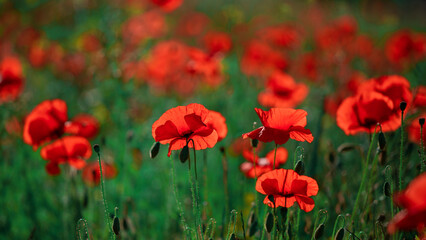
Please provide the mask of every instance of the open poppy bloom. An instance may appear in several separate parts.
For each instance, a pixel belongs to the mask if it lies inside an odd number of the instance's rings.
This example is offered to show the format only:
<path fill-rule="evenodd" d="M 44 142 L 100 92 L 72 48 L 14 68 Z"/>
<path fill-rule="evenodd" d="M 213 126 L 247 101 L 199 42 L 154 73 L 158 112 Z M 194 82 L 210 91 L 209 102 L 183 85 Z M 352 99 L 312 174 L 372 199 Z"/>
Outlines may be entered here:
<path fill-rule="evenodd" d="M 74 117 L 69 121 L 65 123 L 65 132 L 73 135 L 85 137 L 85 138 L 90 139 L 94 137 L 98 134 L 99 130 L 99 123 L 96 118 L 90 115 L 86 114 L 81 114 Z"/>
<path fill-rule="evenodd" d="M 35 107 L 31 113 L 26 117 L 24 126 L 23 137 L 24 142 L 32 146 L 36 149 L 40 145 L 48 141 L 58 138 L 63 135 L 64 131 L 64 124 L 68 118 L 67 111 L 67 107 L 66 103 L 62 100 L 58 99 L 48 100 L 44 101 Z"/>
<path fill-rule="evenodd" d="M 152 133 L 154 140 L 163 144 L 169 144 L 168 156 L 170 157 L 171 151 L 180 149 L 187 145 L 190 148 L 194 148 L 197 150 L 211 148 L 217 143 L 218 137 L 216 130 L 209 126 L 211 119 L 210 111 L 200 104 L 194 103 L 185 106 L 179 106 L 168 110 L 152 125 Z"/>
<path fill-rule="evenodd" d="M 297 141 L 306 141 L 310 143 L 314 140 L 310 130 L 304 128 L 307 123 L 306 115 L 307 117 L 307 112 L 303 110 L 299 109 L 283 108 L 272 108 L 268 111 L 264 111 L 258 108 L 254 108 L 259 117 L 263 125 L 255 130 L 248 133 L 243 134 L 243 138 L 247 138 L 256 139 L 263 142 L 269 142 L 273 141 L 277 144 L 283 144 L 287 142 L 289 138 L 293 139 Z"/>
<path fill-rule="evenodd" d="M 13 57 L 5 57 L 0 63 L 0 103 L 16 99 L 21 92 L 22 92 L 23 84 L 22 67 L 20 62 L 17 58 Z"/>
<path fill-rule="evenodd" d="M 40 153 L 43 159 L 49 161 L 46 167 L 47 172 L 52 175 L 56 175 L 60 173 L 59 164 L 67 163 L 74 168 L 79 169 L 83 168 L 86 164 L 85 160 L 89 158 L 92 153 L 91 146 L 87 139 L 82 137 L 74 136 L 65 136 L 42 148 Z"/>
<path fill-rule="evenodd" d="M 92 162 L 87 164 L 82 171 L 82 178 L 85 183 L 90 186 L 96 186 L 100 184 L 101 179 L 99 163 L 96 161 L 97 162 Z M 114 178 L 117 174 L 117 171 L 114 165 L 101 161 L 102 170 L 102 174 L 104 179 L 110 179 Z"/>
<path fill-rule="evenodd" d="M 306 97 L 309 91 L 308 87 L 304 83 L 297 84 L 291 76 L 282 72 L 277 70 L 273 74 L 272 73 L 268 79 L 266 90 L 262 92 L 258 95 L 258 100 L 261 105 L 267 107 L 294 107 L 302 102 Z"/>
<path fill-rule="evenodd" d="M 314 200 L 309 197 L 317 195 L 319 188 L 316 180 L 309 177 L 297 174 L 296 171 L 284 169 L 277 169 L 266 173 L 259 177 L 256 183 L 256 190 L 262 194 L 267 195 L 263 202 L 270 207 L 279 207 L 279 206 L 287 208 L 293 206 L 294 202 L 297 202 L 301 210 L 308 212 L 312 210 L 315 205 Z M 270 196 L 273 196 L 273 203 L 271 200 Z"/>
<path fill-rule="evenodd" d="M 163 10 L 167 12 L 170 12 L 174 10 L 180 6 L 182 4 L 183 0 L 150 0 L 151 2 L 159 7 Z"/>
<path fill-rule="evenodd" d="M 265 173 L 273 170 L 275 150 L 270 151 L 264 158 L 259 158 L 257 155 L 255 156 L 252 151 L 246 150 L 243 152 L 243 156 L 247 161 L 240 165 L 240 170 L 244 173 L 247 178 L 253 178 L 258 177 Z M 282 164 L 286 163 L 288 156 L 288 150 L 280 146 L 277 150 L 275 160 L 275 168 L 277 168 Z M 253 164 L 256 163 L 256 165 Z"/>
<path fill-rule="evenodd" d="M 226 120 L 223 116 L 223 115 L 218 112 L 210 110 L 210 113 L 211 119 L 208 124 L 209 127 L 214 129 L 217 132 L 218 136 L 218 142 L 224 139 L 226 136 L 228 132 L 228 129 L 226 124 Z"/>
<path fill-rule="evenodd" d="M 423 173 L 414 179 L 408 186 L 405 190 L 397 194 L 394 198 L 395 203 L 399 206 L 405 208 L 397 214 L 390 222 L 387 229 L 390 234 L 394 234 L 398 230 L 408 231 L 411 230 L 417 230 L 419 234 L 420 239 L 424 239 L 425 235 L 426 225 L 426 173 Z"/>

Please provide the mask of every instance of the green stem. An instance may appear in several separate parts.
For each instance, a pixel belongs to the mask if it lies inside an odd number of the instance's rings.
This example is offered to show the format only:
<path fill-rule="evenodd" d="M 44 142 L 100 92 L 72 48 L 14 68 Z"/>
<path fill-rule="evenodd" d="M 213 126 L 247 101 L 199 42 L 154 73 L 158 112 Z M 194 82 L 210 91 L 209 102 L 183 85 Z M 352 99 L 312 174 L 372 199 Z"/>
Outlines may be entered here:
<path fill-rule="evenodd" d="M 275 144 L 274 159 L 273 166 L 273 170 L 275 170 L 276 156 L 278 145 L 279 144 Z"/>
<path fill-rule="evenodd" d="M 178 193 L 175 181 L 175 179 L 174 174 L 175 176 L 174 169 L 174 162 L 171 155 L 170 159 L 172 163 L 171 173 L 171 177 L 172 183 L 173 192 L 178 210 L 179 211 L 179 215 L 180 217 L 183 230 L 186 235 L 187 238 L 188 236 L 188 230 L 189 230 L 186 223 L 184 213 L 181 202 L 179 201 L 178 197 Z"/>
<path fill-rule="evenodd" d="M 100 177 L 101 189 L 103 201 L 104 206 L 105 210 L 105 215 L 108 226 L 109 231 L 111 236 L 113 236 L 113 239 L 117 239 L 115 237 L 115 235 L 112 230 L 112 225 L 110 219 L 108 215 L 108 208 L 107 201 L 105 195 L 104 183 L 102 167 L 100 156 L 100 151 L 97 152 L 100 171 Z"/>
<path fill-rule="evenodd" d="M 356 213 L 357 213 L 359 201 L 360 201 L 360 196 L 364 187 L 368 171 L 369 160 L 373 146 L 374 141 L 375 141 L 377 125 L 376 126 L 372 137 L 372 141 L 370 143 L 369 149 L 367 155 L 366 161 L 366 165 L 363 170 L 363 174 L 361 182 L 361 184 L 357 193 L 357 194 L 354 206 L 351 217 L 351 222 L 353 221 Z"/>
<path fill-rule="evenodd" d="M 421 172 L 422 174 L 425 170 L 425 166 L 426 168 L 425 163 L 426 165 L 424 157 L 425 155 L 424 150 L 423 133 L 423 125 L 420 125 L 420 157 L 421 165 L 420 163 L 421 168 Z"/>
<path fill-rule="evenodd" d="M 199 205 L 198 181 L 197 177 L 196 156 L 195 146 L 194 141 L 191 139 L 187 142 L 192 141 L 193 145 L 194 165 L 195 179 L 195 183 L 194 182 L 191 175 L 190 166 L 188 169 L 188 173 L 191 190 L 193 207 L 193 212 L 195 216 L 195 225 L 197 234 L 197 239 L 201 238 L 204 239 L 202 232 L 201 225 L 201 217 Z M 188 164 L 190 164 L 191 158 L 190 160 L 190 155 L 189 153 L 188 160 Z M 195 188 L 194 187 L 195 184 Z"/>
<path fill-rule="evenodd" d="M 255 152 L 256 148 L 254 146 L 252 151 L 253 153 L 253 160 L 255 176 L 255 180 L 254 184 L 256 188 L 257 178 L 256 161 L 256 150 Z M 259 216 L 259 209 L 260 207 L 258 197 L 258 193 L 254 187 L 255 191 L 254 189 L 255 200 L 255 204 L 256 208 L 255 207 L 256 213 L 256 215 Z"/>

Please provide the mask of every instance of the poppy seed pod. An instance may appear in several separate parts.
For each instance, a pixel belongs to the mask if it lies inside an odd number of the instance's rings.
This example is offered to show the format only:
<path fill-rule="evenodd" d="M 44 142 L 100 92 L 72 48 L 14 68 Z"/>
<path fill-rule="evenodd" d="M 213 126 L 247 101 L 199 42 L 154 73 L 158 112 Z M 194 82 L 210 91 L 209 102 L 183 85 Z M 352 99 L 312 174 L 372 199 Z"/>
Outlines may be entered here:
<path fill-rule="evenodd" d="M 100 146 L 97 144 L 96 143 L 93 147 L 95 152 L 98 154 L 100 153 Z"/>
<path fill-rule="evenodd" d="M 419 122 L 420 126 L 423 126 L 425 122 L 425 118 L 419 118 Z"/>
<path fill-rule="evenodd" d="M 152 146 L 150 150 L 150 158 L 153 159 L 156 157 L 159 152 L 160 147 L 160 143 L 159 142 L 155 142 Z"/>
<path fill-rule="evenodd" d="M 182 163 L 183 163 L 187 162 L 185 161 L 188 160 L 189 156 L 189 148 L 187 145 L 183 147 L 180 153 L 179 158 Z"/>
<path fill-rule="evenodd" d="M 401 111 L 405 111 L 406 107 L 407 107 L 407 103 L 405 101 L 401 101 L 400 104 L 400 109 Z"/>

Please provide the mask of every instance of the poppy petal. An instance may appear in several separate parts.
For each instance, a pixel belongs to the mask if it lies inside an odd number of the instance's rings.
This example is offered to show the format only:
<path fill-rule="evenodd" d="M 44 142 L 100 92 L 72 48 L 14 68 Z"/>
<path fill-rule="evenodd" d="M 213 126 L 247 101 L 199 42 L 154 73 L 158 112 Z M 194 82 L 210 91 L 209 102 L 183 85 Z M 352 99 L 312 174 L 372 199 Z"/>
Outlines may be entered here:
<path fill-rule="evenodd" d="M 315 204 L 313 199 L 309 197 L 298 195 L 295 196 L 295 197 L 298 204 L 300 208 L 301 209 L 306 212 L 309 212 L 314 208 Z"/>
<path fill-rule="evenodd" d="M 295 126 L 290 128 L 290 134 L 289 132 L 290 138 L 291 138 L 298 141 L 306 141 L 310 143 L 312 142 L 314 138 L 313 137 L 311 131 L 300 126 Z"/>

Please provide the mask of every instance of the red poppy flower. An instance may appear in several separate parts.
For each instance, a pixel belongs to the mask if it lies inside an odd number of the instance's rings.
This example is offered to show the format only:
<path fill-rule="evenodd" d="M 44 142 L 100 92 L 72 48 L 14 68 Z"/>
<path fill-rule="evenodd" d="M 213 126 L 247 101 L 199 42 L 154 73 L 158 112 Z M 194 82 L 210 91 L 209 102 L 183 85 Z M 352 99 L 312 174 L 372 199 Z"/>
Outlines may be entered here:
<path fill-rule="evenodd" d="M 202 81 L 206 82 L 210 86 L 214 87 L 218 85 L 222 82 L 223 78 L 221 72 L 221 68 L 220 59 L 212 56 L 208 55 L 201 50 L 196 48 L 188 48 L 189 59 L 190 58 L 187 64 L 187 71 L 192 75 L 196 77 L 200 77 Z"/>
<path fill-rule="evenodd" d="M 287 25 L 279 25 L 277 26 L 273 26 L 262 29 L 257 33 L 258 37 L 272 43 L 277 46 L 287 48 L 294 48 L 300 45 L 301 41 L 301 35 L 297 29 L 293 26 Z"/>
<path fill-rule="evenodd" d="M 420 129 L 419 118 L 425 118 L 426 120 L 426 113 L 423 113 L 423 114 L 416 118 L 412 120 L 412 121 L 408 127 L 408 137 L 411 142 L 415 143 L 420 145 Z M 424 125 L 423 128 L 423 136 L 422 136 L 424 145 L 426 142 L 426 129 Z"/>
<path fill-rule="evenodd" d="M 74 135 L 83 137 L 89 139 L 93 138 L 98 134 L 99 130 L 99 123 L 96 118 L 90 115 L 86 114 L 81 114 L 74 117 L 69 121 L 65 123 L 65 132 Z"/>
<path fill-rule="evenodd" d="M 249 76 L 265 76 L 278 69 L 282 70 L 288 66 L 288 62 L 282 53 L 278 52 L 267 44 L 261 41 L 256 40 L 249 43 L 245 48 L 243 56 L 241 62 L 241 68 L 243 73 Z"/>
<path fill-rule="evenodd" d="M 216 131 L 218 136 L 218 142 L 224 139 L 226 136 L 228 132 L 228 129 L 226 124 L 226 120 L 221 113 L 214 111 L 210 110 L 210 112 L 211 120 L 210 120 L 207 125 Z"/>
<path fill-rule="evenodd" d="M 413 107 L 426 107 L 426 86 L 419 86 L 415 92 L 416 92 L 413 102 Z"/>
<path fill-rule="evenodd" d="M 206 28 L 210 21 L 210 20 L 206 14 L 198 12 L 186 12 L 183 16 L 179 18 L 179 22 L 177 27 L 177 31 L 179 35 L 187 36 L 190 37 L 194 37 L 200 35 Z"/>
<path fill-rule="evenodd" d="M 417 230 L 420 236 L 420 239 L 423 239 L 426 228 L 426 173 L 423 173 L 414 179 L 408 186 L 405 190 L 399 193 L 395 196 L 394 200 L 396 204 L 404 209 L 397 214 L 388 225 L 388 233 L 393 234 L 398 230 L 408 231 L 411 230 Z"/>
<path fill-rule="evenodd" d="M 230 50 L 232 46 L 232 42 L 230 37 L 228 34 L 221 32 L 208 32 L 203 38 L 204 45 L 205 45 L 211 55 L 213 55 L 217 53 L 226 53 Z"/>
<path fill-rule="evenodd" d="M 425 58 L 426 56 L 426 38 L 424 34 L 417 33 L 413 33 L 407 30 L 401 30 L 394 33 L 388 40 L 385 47 L 386 56 L 391 63 L 397 67 L 403 67 L 409 64 L 415 63 L 415 62 Z"/>
<path fill-rule="evenodd" d="M 308 87 L 304 83 L 297 84 L 291 76 L 280 71 L 275 71 L 268 79 L 266 91 L 262 92 L 258 95 L 258 100 L 261 105 L 267 107 L 294 107 L 302 102 L 306 97 L 309 91 Z"/>
<path fill-rule="evenodd" d="M 44 101 L 34 108 L 32 112 L 27 116 L 25 120 L 23 136 L 24 142 L 36 148 L 47 141 L 58 138 L 63 135 L 64 129 L 64 124 L 68 119 L 66 103 L 63 100 L 57 99 L 53 100 L 48 100 Z"/>
<path fill-rule="evenodd" d="M 150 0 L 152 3 L 158 6 L 163 10 L 167 12 L 170 12 L 174 10 L 180 6 L 182 4 L 183 0 Z"/>
<path fill-rule="evenodd" d="M 13 57 L 6 57 L 0 61 L 0 104 L 7 101 L 16 99 L 22 91 L 23 85 L 22 67 L 20 62 L 17 58 Z"/>
<path fill-rule="evenodd" d="M 243 152 L 243 157 L 248 161 L 240 164 L 240 170 L 244 173 L 247 178 L 253 178 L 258 177 L 265 173 L 273 170 L 275 150 L 270 151 L 264 158 L 260 158 L 256 155 L 254 156 L 252 151 L 247 151 L 247 150 Z M 288 150 L 280 146 L 277 150 L 275 160 L 275 168 L 277 168 L 281 165 L 286 163 L 288 156 Z M 256 163 L 256 167 L 254 166 L 254 162 Z"/>
<path fill-rule="evenodd" d="M 266 173 L 259 177 L 256 183 L 256 190 L 262 194 L 267 195 L 263 202 L 270 207 L 280 207 L 290 208 L 296 201 L 302 211 L 308 212 L 312 210 L 315 205 L 314 200 L 309 197 L 317 195 L 319 189 L 316 181 L 309 177 L 297 174 L 296 171 L 284 169 L 277 169 Z M 271 202 L 269 196 L 273 196 L 274 202 Z"/>
<path fill-rule="evenodd" d="M 40 43 L 35 43 L 30 47 L 28 59 L 29 59 L 29 61 L 34 68 L 41 68 L 45 66 L 47 62 L 47 50 L 43 47 L 42 47 Z"/>
<path fill-rule="evenodd" d="M 152 134 L 155 141 L 165 144 L 169 144 L 168 156 L 171 156 L 171 151 L 180 149 L 187 145 L 191 148 L 195 147 L 196 150 L 211 148 L 217 143 L 218 135 L 216 131 L 208 125 L 211 120 L 211 117 L 208 110 L 202 104 L 193 103 L 186 106 L 179 106 L 168 110 L 152 125 Z M 191 139 L 194 141 L 189 141 Z"/>
<path fill-rule="evenodd" d="M 336 114 L 337 125 L 348 135 L 353 135 L 362 132 L 366 132 L 371 133 L 375 128 L 377 123 L 381 124 L 383 132 L 393 131 L 400 127 L 401 122 L 400 117 L 401 117 L 400 113 L 394 113 L 394 104 L 390 98 L 380 93 L 372 91 L 366 91 L 353 97 L 346 98 L 339 107 Z"/>
<path fill-rule="evenodd" d="M 132 17 L 125 22 L 122 28 L 122 37 L 125 42 L 129 45 L 133 47 L 138 45 L 144 40 L 148 38 L 159 37 L 163 35 L 166 31 L 166 22 L 164 16 L 160 11 L 156 10 L 151 10 L 139 15 Z"/>
<path fill-rule="evenodd" d="M 314 140 L 310 130 L 304 128 L 307 123 L 306 115 L 307 117 L 307 112 L 303 110 L 299 109 L 283 108 L 272 108 L 268 111 L 264 111 L 258 108 L 254 108 L 259 117 L 263 125 L 255 130 L 248 133 L 243 134 L 243 138 L 247 138 L 256 139 L 263 142 L 269 142 L 273 141 L 277 144 L 283 144 L 287 142 L 289 138 L 293 139 L 297 141 L 307 141 L 310 143 Z"/>
<path fill-rule="evenodd" d="M 95 161 L 97 162 L 92 162 L 87 164 L 82 171 L 82 178 L 85 183 L 90 186 L 96 186 L 100 184 L 100 179 L 101 181 L 99 162 Z M 111 179 L 117 176 L 117 171 L 114 165 L 101 161 L 102 170 L 102 174 L 104 179 Z"/>
<path fill-rule="evenodd" d="M 91 33 L 86 33 L 80 37 L 81 45 L 83 51 L 91 53 L 101 50 L 102 46 L 100 39 L 95 34 Z"/>
<path fill-rule="evenodd" d="M 49 174 L 54 175 L 58 174 L 56 166 L 66 163 L 77 169 L 81 169 L 86 165 L 85 159 L 89 159 L 92 153 L 91 146 L 87 139 L 77 136 L 67 136 L 57 140 L 50 144 L 42 148 L 40 153 L 43 159 L 49 161 L 48 166 L 46 166 L 46 169 Z"/>

